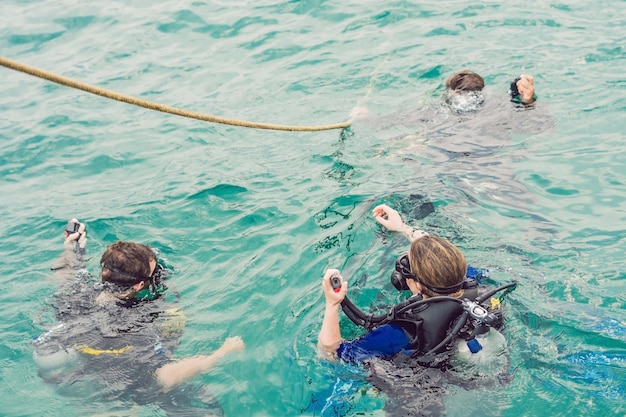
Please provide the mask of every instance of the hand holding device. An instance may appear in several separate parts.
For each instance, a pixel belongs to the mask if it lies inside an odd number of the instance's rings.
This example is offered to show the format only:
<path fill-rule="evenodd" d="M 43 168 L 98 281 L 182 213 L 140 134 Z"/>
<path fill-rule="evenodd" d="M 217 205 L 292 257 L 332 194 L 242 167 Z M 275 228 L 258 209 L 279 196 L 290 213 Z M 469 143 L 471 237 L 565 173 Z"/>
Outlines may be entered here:
<path fill-rule="evenodd" d="M 67 237 L 72 234 L 75 233 L 79 232 L 80 224 L 80 223 L 69 220 L 66 226 L 65 231 L 65 236 Z"/>

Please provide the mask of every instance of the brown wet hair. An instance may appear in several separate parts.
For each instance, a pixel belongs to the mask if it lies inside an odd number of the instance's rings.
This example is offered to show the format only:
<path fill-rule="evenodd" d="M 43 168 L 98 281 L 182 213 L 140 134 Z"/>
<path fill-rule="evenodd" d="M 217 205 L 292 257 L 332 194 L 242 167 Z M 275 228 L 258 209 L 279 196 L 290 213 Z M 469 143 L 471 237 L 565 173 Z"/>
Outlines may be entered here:
<path fill-rule="evenodd" d="M 142 281 L 150 279 L 150 260 L 157 260 L 154 252 L 149 246 L 142 244 L 131 242 L 118 241 L 107 248 L 103 254 L 100 261 L 102 268 L 101 274 L 102 282 L 111 282 L 122 285 L 132 286 Z"/>
<path fill-rule="evenodd" d="M 484 80 L 480 75 L 467 69 L 454 73 L 446 82 L 446 88 L 450 90 L 457 91 L 467 92 L 474 91 L 482 91 L 485 85 Z"/>

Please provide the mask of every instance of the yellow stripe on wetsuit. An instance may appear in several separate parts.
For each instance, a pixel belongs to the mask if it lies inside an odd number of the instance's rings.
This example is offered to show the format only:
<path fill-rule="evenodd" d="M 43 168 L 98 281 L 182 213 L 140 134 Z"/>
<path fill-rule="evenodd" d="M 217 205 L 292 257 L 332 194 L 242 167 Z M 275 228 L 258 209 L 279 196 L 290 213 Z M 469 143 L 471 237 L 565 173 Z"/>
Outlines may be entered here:
<path fill-rule="evenodd" d="M 85 354 L 97 356 L 103 354 L 109 354 L 116 355 L 121 354 L 132 348 L 132 346 L 128 345 L 122 348 L 118 349 L 95 349 L 90 347 L 86 345 L 74 345 L 73 348 L 78 351 Z"/>

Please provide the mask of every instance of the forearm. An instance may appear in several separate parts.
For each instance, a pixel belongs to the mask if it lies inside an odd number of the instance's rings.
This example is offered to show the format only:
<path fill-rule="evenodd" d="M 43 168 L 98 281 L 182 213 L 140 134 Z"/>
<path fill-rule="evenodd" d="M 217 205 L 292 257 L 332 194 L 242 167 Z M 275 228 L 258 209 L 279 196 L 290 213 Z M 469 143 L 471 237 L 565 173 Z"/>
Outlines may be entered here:
<path fill-rule="evenodd" d="M 156 371 L 156 375 L 157 379 L 165 391 L 169 390 L 170 388 L 183 382 L 199 374 L 206 372 L 215 366 L 228 352 L 221 348 L 210 355 L 202 355 L 185 358 L 165 365 L 160 368 Z"/>
<path fill-rule="evenodd" d="M 376 220 L 389 231 L 400 232 L 411 242 L 428 234 L 418 228 L 412 227 L 406 224 L 402 219 L 399 213 L 395 210 L 386 205 L 382 204 L 373 209 L 373 214 Z"/>
<path fill-rule="evenodd" d="M 80 247 L 77 241 L 69 241 L 64 243 L 64 249 L 60 256 L 50 269 L 56 271 L 57 275 L 66 278 L 70 278 L 74 276 L 75 270 L 82 268 L 84 266 L 85 254 L 85 249 Z"/>
<path fill-rule="evenodd" d="M 428 235 L 428 233 L 418 228 L 412 227 L 404 223 L 402 229 L 398 231 L 403 234 L 410 242 L 412 242 L 424 236 Z"/>
<path fill-rule="evenodd" d="M 340 344 L 342 340 L 339 324 L 339 304 L 327 304 L 321 329 L 318 338 L 318 345 L 320 356 L 335 356 Z"/>
<path fill-rule="evenodd" d="M 51 268 L 52 270 L 57 271 L 57 274 L 65 278 L 70 278 L 74 276 L 74 271 L 84 267 L 85 251 L 87 241 L 85 224 L 81 223 L 75 218 L 69 221 L 65 231 L 65 238 L 63 246 L 63 251 L 61 255 Z"/>

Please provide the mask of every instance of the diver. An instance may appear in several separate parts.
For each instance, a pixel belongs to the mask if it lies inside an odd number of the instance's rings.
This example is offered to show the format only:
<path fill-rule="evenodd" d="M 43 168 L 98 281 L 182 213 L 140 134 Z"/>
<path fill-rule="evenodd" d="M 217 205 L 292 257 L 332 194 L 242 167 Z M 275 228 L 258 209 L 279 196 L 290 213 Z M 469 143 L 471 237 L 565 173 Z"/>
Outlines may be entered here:
<path fill-rule="evenodd" d="M 349 363 L 359 362 L 368 364 L 374 376 L 370 381 L 387 393 L 383 385 L 391 386 L 384 380 L 385 367 L 379 360 L 391 362 L 395 367 L 404 364 L 419 365 L 422 378 L 419 383 L 424 392 L 438 393 L 442 388 L 431 371 L 441 372 L 446 370 L 456 340 L 460 338 L 470 352 L 477 354 L 486 347 L 484 335 L 502 326 L 502 317 L 497 299 L 490 298 L 498 291 L 515 287 L 515 282 L 490 291 L 473 280 L 466 280 L 468 269 L 464 256 L 457 247 L 445 239 L 411 227 L 403 222 L 398 212 L 385 205 L 379 205 L 372 210 L 376 221 L 389 230 L 402 233 L 412 242 L 409 251 L 398 258 L 391 280 L 397 290 L 410 290 L 413 295 L 410 299 L 390 309 L 388 313 L 377 316 L 363 313 L 346 298 L 348 286 L 337 269 L 328 269 L 323 277 L 322 286 L 326 301 L 325 313 L 318 339 L 318 347 L 321 356 L 328 359 L 339 359 Z M 442 406 L 441 395 L 432 395 L 427 405 L 423 398 L 415 404 L 401 403 L 407 399 L 392 398 L 393 403 L 385 407 L 389 409 L 394 407 L 407 415 L 417 415 L 421 412 L 440 412 Z M 341 335 L 339 316 L 340 307 L 355 324 L 368 329 L 366 334 L 353 340 L 344 340 Z"/>
<path fill-rule="evenodd" d="M 484 80 L 478 73 L 465 69 L 455 73 L 446 80 L 446 91 L 443 96 L 445 104 L 449 107 L 451 111 L 458 113 L 464 113 L 478 110 L 485 100 L 484 90 L 485 84 Z M 535 102 L 537 98 L 534 87 L 534 77 L 530 75 L 522 74 L 510 83 L 508 94 L 511 102 L 523 106 L 528 106 Z"/>
<path fill-rule="evenodd" d="M 468 69 L 463 69 L 452 74 L 445 82 L 445 91 L 441 97 L 441 105 L 453 114 L 462 115 L 469 115 L 485 108 L 487 92 L 485 90 L 486 83 L 483 77 L 477 73 Z M 376 127 L 380 125 L 389 126 L 393 123 L 405 126 L 429 124 L 439 124 L 447 119 L 447 115 L 439 113 L 438 108 L 429 106 L 419 109 L 409 109 L 390 115 L 371 118 L 368 108 L 358 105 L 351 110 L 350 116 L 351 120 L 362 120 L 372 127 Z M 510 82 L 506 98 L 512 103 L 514 108 L 529 110 L 533 108 L 538 98 L 535 89 L 533 75 L 522 74 Z M 490 101 L 495 104 L 489 107 L 487 111 L 495 111 L 503 106 L 503 101 L 497 94 Z"/>
<path fill-rule="evenodd" d="M 542 213 L 533 210 L 537 200 L 527 184 L 527 180 L 517 169 L 524 169 L 532 148 L 525 145 L 548 141 L 556 123 L 549 112 L 549 103 L 537 97 L 535 76 L 523 74 L 495 90 L 477 73 L 466 69 L 454 73 L 440 83 L 432 94 L 413 105 L 414 100 L 397 112 L 379 117 L 368 114 L 367 108 L 356 106 L 350 114 L 356 120 L 351 129 L 355 135 L 373 135 L 382 145 L 378 155 L 396 154 L 412 170 L 402 178 L 405 183 L 440 183 L 460 195 L 455 198 L 496 209 L 504 215 L 528 220 L 526 240 L 551 240 L 558 231 Z"/>
<path fill-rule="evenodd" d="M 105 400 L 115 398 L 127 406 L 151 404 L 159 406 L 167 415 L 213 415 L 223 413 L 217 401 L 202 387 L 196 387 L 184 382 L 197 375 L 207 372 L 228 354 L 244 349 L 244 344 L 240 337 L 228 337 L 219 348 L 210 354 L 175 359 L 173 351 L 178 344 L 185 322 L 183 313 L 166 300 L 167 292 L 165 281 L 168 271 L 157 258 L 155 251 L 147 245 L 122 241 L 110 245 L 101 257 L 101 281 L 97 281 L 84 268 L 87 238 L 84 224 L 73 218 L 68 223 L 65 234 L 64 251 L 53 269 L 64 281 L 53 297 L 52 307 L 58 324 L 35 339 L 33 357 L 39 367 L 39 375 L 47 382 L 56 384 L 59 390 L 69 395 L 92 396 Z"/>

